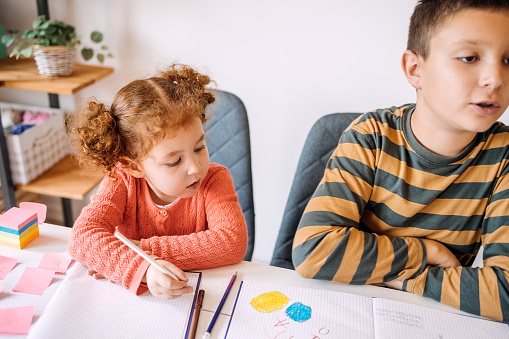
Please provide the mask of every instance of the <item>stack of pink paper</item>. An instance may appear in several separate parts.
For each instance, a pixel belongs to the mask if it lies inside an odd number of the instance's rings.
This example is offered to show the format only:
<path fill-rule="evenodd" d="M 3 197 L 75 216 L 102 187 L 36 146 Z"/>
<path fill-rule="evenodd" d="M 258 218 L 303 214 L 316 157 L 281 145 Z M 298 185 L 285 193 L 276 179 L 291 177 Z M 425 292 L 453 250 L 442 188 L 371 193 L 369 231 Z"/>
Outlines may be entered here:
<path fill-rule="evenodd" d="M 15 207 L 13 207 L 0 216 L 0 245 L 4 245 L 20 249 L 24 247 L 39 235 L 38 220 L 37 213 L 29 210 Z"/>

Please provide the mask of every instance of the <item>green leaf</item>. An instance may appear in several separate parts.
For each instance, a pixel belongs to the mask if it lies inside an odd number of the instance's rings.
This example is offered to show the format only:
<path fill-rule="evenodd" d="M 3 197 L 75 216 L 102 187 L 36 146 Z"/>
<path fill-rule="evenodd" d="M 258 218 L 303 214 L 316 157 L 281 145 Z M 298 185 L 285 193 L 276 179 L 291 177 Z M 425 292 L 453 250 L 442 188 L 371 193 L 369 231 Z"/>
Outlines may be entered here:
<path fill-rule="evenodd" d="M 90 37 L 93 42 L 100 43 L 103 39 L 103 34 L 101 32 L 97 31 L 93 31 Z"/>
<path fill-rule="evenodd" d="M 35 29 L 39 27 L 39 26 L 45 22 L 46 22 L 46 19 L 44 15 L 39 16 L 37 19 L 36 18 L 33 22 L 32 27 Z"/>
<path fill-rule="evenodd" d="M 81 51 L 82 56 L 86 61 L 90 60 L 93 56 L 94 55 L 94 51 L 90 48 L 83 48 Z"/>
<path fill-rule="evenodd" d="M 22 38 L 31 39 L 36 38 L 37 36 L 37 32 L 33 31 L 28 31 L 23 34 Z"/>
<path fill-rule="evenodd" d="M 27 47 L 29 48 L 22 49 L 20 52 L 20 54 L 27 58 L 29 58 L 32 54 L 32 47 Z"/>
<path fill-rule="evenodd" d="M 46 35 L 49 36 L 54 34 L 58 34 L 58 28 L 53 26 L 52 27 L 48 27 L 46 31 L 45 32 Z"/>
<path fill-rule="evenodd" d="M 50 27 L 54 27 L 58 28 L 57 24 L 56 26 L 54 20 L 44 21 L 40 26 L 37 27 L 38 29 L 45 30 L 49 28 Z"/>
<path fill-rule="evenodd" d="M 6 47 L 8 47 L 14 42 L 15 38 L 14 36 L 7 35 L 3 35 L 1 41 Z"/>
<path fill-rule="evenodd" d="M 113 58 L 113 54 L 112 53 L 108 53 L 107 56 L 107 57 L 112 58 Z"/>
<path fill-rule="evenodd" d="M 16 56 L 17 60 L 18 59 L 20 52 L 19 53 L 20 47 L 21 46 L 15 46 L 12 51 L 10 55 L 10 57 L 15 56 Z"/>
<path fill-rule="evenodd" d="M 102 45 L 101 48 L 101 50 L 107 50 L 108 48 L 108 46 L 104 45 Z"/>
<path fill-rule="evenodd" d="M 49 42 L 49 45 L 52 46 L 57 46 L 62 45 L 62 42 L 66 43 L 65 42 L 63 38 L 63 37 L 56 36 L 46 40 L 50 41 Z"/>
<path fill-rule="evenodd" d="M 105 58 L 104 54 L 100 53 L 98 53 L 97 56 L 97 58 L 101 64 L 104 62 Z"/>
<path fill-rule="evenodd" d="M 50 46 L 50 40 L 46 38 L 42 38 L 38 40 L 36 44 L 42 46 L 46 47 Z"/>

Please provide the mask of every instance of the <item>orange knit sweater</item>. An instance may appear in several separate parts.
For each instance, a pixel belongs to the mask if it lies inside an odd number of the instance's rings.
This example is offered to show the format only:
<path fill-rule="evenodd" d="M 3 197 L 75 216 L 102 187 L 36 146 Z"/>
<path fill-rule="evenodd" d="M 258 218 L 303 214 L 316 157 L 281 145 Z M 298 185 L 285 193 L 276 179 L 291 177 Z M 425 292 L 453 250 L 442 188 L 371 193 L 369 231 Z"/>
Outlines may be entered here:
<path fill-rule="evenodd" d="M 141 248 L 155 258 L 167 260 L 183 270 L 203 269 L 236 263 L 242 260 L 247 247 L 247 227 L 230 174 L 227 169 L 217 164 L 211 164 L 208 172 L 198 192 L 190 198 L 180 198 L 170 206 L 163 209 L 156 206 L 151 199 L 149 189 L 145 180 L 134 177 L 119 167 L 116 181 L 106 176 L 103 180 L 97 193 L 91 197 L 91 203 L 84 209 L 74 225 L 67 250 L 73 258 L 101 274 L 112 281 L 121 283 L 132 292 L 137 294 L 147 291 L 138 285 L 150 264 L 114 236 L 115 228 L 129 239 L 141 240 Z"/>

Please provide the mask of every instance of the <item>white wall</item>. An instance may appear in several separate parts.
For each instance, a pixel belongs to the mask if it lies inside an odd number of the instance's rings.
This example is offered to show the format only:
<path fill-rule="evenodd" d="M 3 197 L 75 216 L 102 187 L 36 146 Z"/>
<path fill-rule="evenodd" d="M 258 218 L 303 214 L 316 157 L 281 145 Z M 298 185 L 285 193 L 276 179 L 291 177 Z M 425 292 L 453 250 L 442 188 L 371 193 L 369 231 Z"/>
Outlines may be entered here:
<path fill-rule="evenodd" d="M 116 91 L 132 80 L 149 75 L 173 61 L 190 64 L 207 73 L 217 82 L 217 87 L 234 93 L 244 101 L 248 111 L 251 127 L 256 223 L 257 232 L 254 260 L 266 263 L 270 260 L 297 163 L 306 135 L 314 122 L 323 115 L 335 112 L 359 112 L 415 101 L 414 90 L 407 83 L 400 69 L 400 57 L 405 48 L 409 18 L 416 1 L 402 0 L 317 0 L 313 1 L 279 0 L 238 1 L 234 0 L 86 0 L 49 0 L 51 17 L 73 23 L 81 35 L 87 36 L 94 28 L 102 31 L 115 59 L 106 62 L 115 68 L 115 74 L 72 97 L 61 96 L 61 106 L 72 110 L 75 100 L 92 96 L 110 102 Z M 36 15 L 36 0 L 0 0 L 0 22 L 7 28 L 27 29 Z M 0 88 L 0 100 L 14 100 L 25 103 L 47 105 L 47 95 Z"/>

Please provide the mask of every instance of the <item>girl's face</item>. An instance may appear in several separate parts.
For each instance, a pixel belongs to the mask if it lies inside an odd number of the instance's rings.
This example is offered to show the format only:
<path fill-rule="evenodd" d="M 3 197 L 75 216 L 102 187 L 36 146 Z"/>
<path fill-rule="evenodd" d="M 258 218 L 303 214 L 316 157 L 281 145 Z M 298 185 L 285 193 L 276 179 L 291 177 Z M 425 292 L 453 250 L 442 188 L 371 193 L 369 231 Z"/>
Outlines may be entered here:
<path fill-rule="evenodd" d="M 189 198 L 198 192 L 199 188 L 209 169 L 209 155 L 206 147 L 204 130 L 200 119 L 196 117 L 189 126 L 179 129 L 176 133 L 164 138 L 150 150 L 147 158 L 135 164 L 136 170 L 131 167 L 131 172 L 134 176 L 145 179 L 149 187 L 152 198 L 155 204 L 162 205 L 170 204 L 178 198 Z"/>

